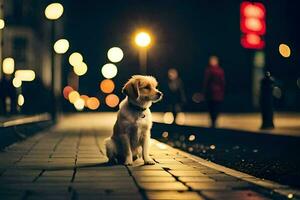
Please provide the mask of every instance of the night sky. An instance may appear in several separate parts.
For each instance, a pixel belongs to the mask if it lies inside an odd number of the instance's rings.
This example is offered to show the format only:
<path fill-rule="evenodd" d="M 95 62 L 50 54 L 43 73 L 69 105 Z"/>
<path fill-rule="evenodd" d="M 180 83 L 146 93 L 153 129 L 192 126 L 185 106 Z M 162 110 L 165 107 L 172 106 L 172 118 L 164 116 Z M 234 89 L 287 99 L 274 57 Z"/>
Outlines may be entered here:
<path fill-rule="evenodd" d="M 240 1 L 235 0 L 227 1 L 188 1 L 168 0 L 160 1 L 156 0 L 150 1 L 121 1 L 67 0 L 63 2 L 65 9 L 64 20 L 65 26 L 64 36 L 70 40 L 71 50 L 81 52 L 89 68 L 88 73 L 80 79 L 80 92 L 88 94 L 101 96 L 98 85 L 103 78 L 100 71 L 102 65 L 108 62 L 106 52 L 110 47 L 117 46 L 124 50 L 124 59 L 117 65 L 119 72 L 115 79 L 117 87 L 115 92 L 119 95 L 121 86 L 131 75 L 139 73 L 138 62 L 138 51 L 133 42 L 134 33 L 142 27 L 152 33 L 154 42 L 148 52 L 148 73 L 157 77 L 163 90 L 166 84 L 167 70 L 172 67 L 177 68 L 185 84 L 189 100 L 194 92 L 201 91 L 203 73 L 209 56 L 214 54 L 220 57 L 220 63 L 225 71 L 227 84 L 226 88 L 227 104 L 244 99 L 239 105 L 241 109 L 250 104 L 251 86 L 251 56 L 254 51 L 243 49 L 240 44 L 240 15 L 239 11 Z M 266 48 L 267 66 L 276 78 L 284 84 L 285 90 L 294 93 L 298 92 L 295 80 L 300 77 L 299 56 L 299 27 L 296 27 L 300 18 L 295 1 L 276 0 L 278 1 L 264 1 L 267 11 L 267 21 Z M 278 52 L 278 46 L 281 42 L 289 44 L 292 50 L 292 55 L 290 59 L 283 59 Z M 65 68 L 71 67 L 65 61 Z"/>

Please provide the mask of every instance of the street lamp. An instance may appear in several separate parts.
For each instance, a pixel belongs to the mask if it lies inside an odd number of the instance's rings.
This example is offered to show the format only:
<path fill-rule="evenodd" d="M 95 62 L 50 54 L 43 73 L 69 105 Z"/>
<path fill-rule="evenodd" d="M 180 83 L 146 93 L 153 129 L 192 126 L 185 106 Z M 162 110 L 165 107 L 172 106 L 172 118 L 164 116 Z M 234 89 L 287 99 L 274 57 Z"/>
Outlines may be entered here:
<path fill-rule="evenodd" d="M 45 9 L 45 17 L 51 21 L 51 45 L 55 44 L 54 43 L 55 37 L 55 20 L 59 19 L 62 15 L 64 10 L 63 6 L 59 3 L 50 3 Z M 55 58 L 54 49 L 51 48 L 51 87 L 52 95 L 53 99 L 52 100 L 53 106 L 51 110 L 51 112 L 52 118 L 55 122 L 57 117 L 56 114 L 57 107 L 56 102 L 55 80 L 55 71 L 56 73 L 55 66 Z"/>
<path fill-rule="evenodd" d="M 146 74 L 147 72 L 147 48 L 150 44 L 151 42 L 151 38 L 149 33 L 145 32 L 140 32 L 136 34 L 135 38 L 135 42 L 136 44 L 139 48 L 139 61 L 141 74 Z"/>

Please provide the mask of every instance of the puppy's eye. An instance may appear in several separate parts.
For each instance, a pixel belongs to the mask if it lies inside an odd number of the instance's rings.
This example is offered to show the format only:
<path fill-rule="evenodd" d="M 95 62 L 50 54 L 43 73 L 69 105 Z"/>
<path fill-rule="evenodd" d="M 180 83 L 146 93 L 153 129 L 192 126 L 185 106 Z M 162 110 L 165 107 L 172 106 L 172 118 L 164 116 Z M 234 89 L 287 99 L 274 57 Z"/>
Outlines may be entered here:
<path fill-rule="evenodd" d="M 145 89 L 150 90 L 152 88 L 149 86 L 150 85 L 146 86 L 142 89 Z"/>

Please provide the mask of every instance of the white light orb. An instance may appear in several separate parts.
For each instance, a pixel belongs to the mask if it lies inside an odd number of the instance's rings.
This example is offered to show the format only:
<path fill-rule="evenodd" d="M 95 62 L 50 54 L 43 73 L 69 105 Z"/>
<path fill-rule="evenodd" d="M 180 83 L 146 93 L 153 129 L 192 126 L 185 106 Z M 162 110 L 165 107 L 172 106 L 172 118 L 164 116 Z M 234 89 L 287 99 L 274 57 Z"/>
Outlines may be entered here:
<path fill-rule="evenodd" d="M 17 88 L 21 87 L 22 83 L 21 79 L 20 79 L 17 77 L 16 76 L 13 80 L 13 85 L 16 89 Z"/>
<path fill-rule="evenodd" d="M 120 62 L 123 58 L 124 55 L 122 49 L 118 47 L 113 47 L 109 49 L 107 53 L 107 56 L 110 61 L 115 63 Z"/>
<path fill-rule="evenodd" d="M 80 111 L 84 109 L 85 103 L 84 99 L 80 98 L 78 99 L 74 102 L 74 106 L 76 109 L 76 110 Z"/>
<path fill-rule="evenodd" d="M 62 54 L 66 53 L 69 48 L 69 44 L 68 40 L 64 39 L 60 39 L 56 41 L 54 45 L 54 49 L 56 53 L 61 54 Z"/>
<path fill-rule="evenodd" d="M 33 81 L 35 78 L 35 72 L 32 70 L 16 70 L 15 75 L 15 77 L 21 80 L 22 81 Z"/>
<path fill-rule="evenodd" d="M 62 13 L 63 15 L 64 10 L 63 6 L 59 3 L 52 3 L 48 5 L 45 10 L 45 14 L 46 18 L 51 20 L 55 20 L 61 17 Z"/>
<path fill-rule="evenodd" d="M 73 68 L 74 73 L 79 76 L 80 76 L 84 75 L 87 71 L 88 67 L 87 66 L 83 61 L 80 65 L 75 65 Z"/>
<path fill-rule="evenodd" d="M 0 30 L 4 28 L 5 26 L 5 21 L 2 19 L 0 19 Z"/>
<path fill-rule="evenodd" d="M 25 101 L 24 96 L 21 94 L 18 95 L 18 99 L 17 102 L 18 100 L 18 105 L 21 106 L 23 106 Z"/>
<path fill-rule="evenodd" d="M 80 53 L 76 52 L 72 53 L 69 57 L 69 61 L 70 65 L 74 66 L 72 67 L 80 65 L 83 61 L 83 57 Z"/>
<path fill-rule="evenodd" d="M 108 79 L 114 78 L 116 76 L 118 71 L 116 65 L 112 64 L 113 63 L 110 63 L 106 64 L 102 67 L 101 72 L 104 77 Z"/>
<path fill-rule="evenodd" d="M 2 64 L 3 68 L 3 73 L 6 74 L 10 75 L 11 74 L 14 72 L 15 64 L 15 62 L 13 58 L 9 57 L 4 59 Z"/>

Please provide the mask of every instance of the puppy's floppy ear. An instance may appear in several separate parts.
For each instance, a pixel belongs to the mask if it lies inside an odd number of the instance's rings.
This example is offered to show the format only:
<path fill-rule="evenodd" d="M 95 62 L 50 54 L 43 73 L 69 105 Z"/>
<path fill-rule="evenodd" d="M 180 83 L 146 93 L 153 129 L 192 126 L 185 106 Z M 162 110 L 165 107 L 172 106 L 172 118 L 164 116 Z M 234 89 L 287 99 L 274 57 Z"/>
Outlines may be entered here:
<path fill-rule="evenodd" d="M 137 98 L 138 100 L 139 94 L 139 80 L 137 79 L 130 79 L 124 86 L 122 89 L 122 93 L 126 94 L 129 97 L 136 100 Z"/>

